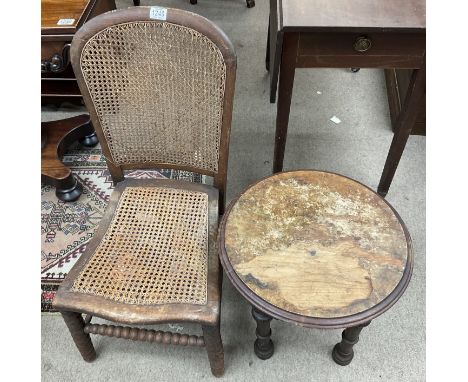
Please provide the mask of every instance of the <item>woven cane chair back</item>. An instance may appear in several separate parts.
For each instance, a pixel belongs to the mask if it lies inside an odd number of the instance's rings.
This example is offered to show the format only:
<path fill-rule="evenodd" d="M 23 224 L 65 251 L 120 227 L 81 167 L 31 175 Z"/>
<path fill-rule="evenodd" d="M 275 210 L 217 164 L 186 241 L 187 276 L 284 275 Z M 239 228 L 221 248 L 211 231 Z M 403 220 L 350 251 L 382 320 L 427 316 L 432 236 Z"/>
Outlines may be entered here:
<path fill-rule="evenodd" d="M 231 43 L 215 25 L 200 16 L 180 10 L 168 9 L 166 21 L 149 19 L 150 8 L 143 7 L 139 9 L 131 8 L 99 16 L 84 25 L 76 35 L 72 45 L 72 63 L 83 95 L 113 175 L 121 175 L 122 169 L 158 167 L 186 169 L 214 176 L 226 172 L 227 158 L 227 145 L 231 120 L 235 62 L 235 56 Z"/>

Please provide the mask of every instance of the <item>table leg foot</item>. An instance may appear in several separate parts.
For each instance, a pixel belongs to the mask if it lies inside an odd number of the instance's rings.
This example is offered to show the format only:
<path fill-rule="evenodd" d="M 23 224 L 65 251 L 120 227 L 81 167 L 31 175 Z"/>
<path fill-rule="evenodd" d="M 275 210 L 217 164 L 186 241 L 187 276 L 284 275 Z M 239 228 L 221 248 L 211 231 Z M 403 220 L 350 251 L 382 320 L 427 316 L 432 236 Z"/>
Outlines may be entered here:
<path fill-rule="evenodd" d="M 257 335 L 257 338 L 254 343 L 254 351 L 258 358 L 264 360 L 266 360 L 272 357 L 274 353 L 274 345 L 271 339 L 266 340 L 261 338 Z"/>
<path fill-rule="evenodd" d="M 254 343 L 254 351 L 258 358 L 265 360 L 271 358 L 274 353 L 274 345 L 271 339 L 271 333 L 270 322 L 272 318 L 254 307 L 252 307 L 252 315 L 257 323 L 256 336 L 257 338 Z"/>
<path fill-rule="evenodd" d="M 81 184 L 74 178 L 72 174 L 70 174 L 69 178 L 62 182 L 60 182 L 64 184 L 57 187 L 56 190 L 56 195 L 59 200 L 66 202 L 71 202 L 75 201 L 79 198 L 82 193 L 83 188 Z"/>
<path fill-rule="evenodd" d="M 362 329 L 366 326 L 370 324 L 370 322 L 345 329 L 342 333 L 342 341 L 334 346 L 332 353 L 332 357 L 335 362 L 340 365 L 343 366 L 350 364 L 354 356 L 353 346 L 359 341 L 359 335 Z"/>
<path fill-rule="evenodd" d="M 99 142 L 97 136 L 95 132 L 92 133 L 87 135 L 79 139 L 79 143 L 83 146 L 90 148 L 96 146 Z"/>

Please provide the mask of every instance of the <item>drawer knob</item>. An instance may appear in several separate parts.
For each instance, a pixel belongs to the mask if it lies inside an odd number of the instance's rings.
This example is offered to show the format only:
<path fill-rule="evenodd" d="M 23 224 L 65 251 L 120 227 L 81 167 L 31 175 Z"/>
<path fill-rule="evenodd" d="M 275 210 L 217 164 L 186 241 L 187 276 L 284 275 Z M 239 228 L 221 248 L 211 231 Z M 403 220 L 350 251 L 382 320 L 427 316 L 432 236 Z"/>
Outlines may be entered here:
<path fill-rule="evenodd" d="M 364 52 L 368 51 L 371 47 L 372 45 L 371 41 L 368 37 L 364 36 L 359 36 L 355 41 L 353 46 L 355 51 L 360 52 Z"/>
<path fill-rule="evenodd" d="M 61 54 L 57 53 L 53 55 L 50 59 L 46 59 L 41 61 L 41 73 L 48 73 L 50 72 L 55 73 L 59 73 L 65 71 L 69 63 L 69 52 L 71 44 L 68 43 L 64 45 L 63 49 Z"/>

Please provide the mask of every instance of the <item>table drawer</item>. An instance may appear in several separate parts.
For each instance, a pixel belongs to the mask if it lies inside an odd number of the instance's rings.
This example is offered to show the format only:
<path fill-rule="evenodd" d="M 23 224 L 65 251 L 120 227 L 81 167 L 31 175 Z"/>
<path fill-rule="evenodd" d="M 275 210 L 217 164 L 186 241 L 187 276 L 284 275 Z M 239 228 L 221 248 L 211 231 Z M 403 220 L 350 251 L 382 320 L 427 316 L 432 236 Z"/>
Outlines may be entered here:
<path fill-rule="evenodd" d="M 370 33 L 299 33 L 298 58 L 297 67 L 345 67 L 349 66 L 358 67 L 417 68 L 421 66 L 424 60 L 425 50 L 425 33 L 380 33 L 376 32 Z"/>

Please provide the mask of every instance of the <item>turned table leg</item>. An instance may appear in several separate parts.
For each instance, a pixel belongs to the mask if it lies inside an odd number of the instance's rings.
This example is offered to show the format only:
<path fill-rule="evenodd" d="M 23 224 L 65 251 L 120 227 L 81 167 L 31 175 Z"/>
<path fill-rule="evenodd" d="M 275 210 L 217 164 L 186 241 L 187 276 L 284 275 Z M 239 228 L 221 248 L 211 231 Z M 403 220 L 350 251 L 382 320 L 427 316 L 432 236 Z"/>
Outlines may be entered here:
<path fill-rule="evenodd" d="M 60 182 L 55 182 L 56 191 L 55 193 L 58 199 L 65 202 L 71 202 L 75 201 L 79 198 L 82 193 L 83 189 L 82 185 L 79 183 L 70 171 L 69 175 L 65 178 L 61 179 Z"/>
<path fill-rule="evenodd" d="M 359 335 L 362 329 L 370 324 L 368 321 L 367 323 L 345 329 L 342 333 L 342 341 L 336 345 L 333 349 L 332 356 L 333 360 L 338 364 L 344 366 L 348 365 L 352 360 L 354 356 L 353 346 L 359 341 Z"/>
<path fill-rule="evenodd" d="M 272 319 L 271 317 L 252 306 L 252 315 L 255 320 L 257 325 L 256 332 L 256 338 L 254 345 L 254 351 L 258 358 L 264 360 L 269 359 L 273 355 L 274 351 L 274 347 L 273 343 L 271 339 L 271 333 L 270 322 Z"/>
<path fill-rule="evenodd" d="M 43 183 L 56 187 L 56 195 L 61 201 L 70 202 L 77 200 L 82 192 L 82 186 L 73 175 L 70 169 L 61 162 L 61 160 L 69 146 L 77 140 L 84 146 L 89 147 L 94 146 L 99 142 L 90 121 L 89 115 L 84 114 L 70 118 L 56 121 L 44 122 L 41 125 L 41 179 Z"/>

